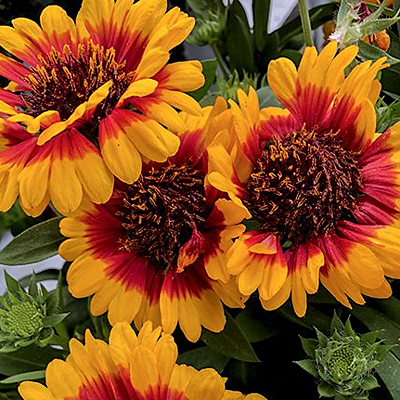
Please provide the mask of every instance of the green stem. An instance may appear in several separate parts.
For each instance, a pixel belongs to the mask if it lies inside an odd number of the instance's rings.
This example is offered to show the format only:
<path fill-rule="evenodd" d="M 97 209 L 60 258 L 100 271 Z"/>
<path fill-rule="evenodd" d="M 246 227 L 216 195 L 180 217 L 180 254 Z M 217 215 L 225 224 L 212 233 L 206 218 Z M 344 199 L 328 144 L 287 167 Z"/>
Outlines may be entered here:
<path fill-rule="evenodd" d="M 306 0 L 298 0 L 298 3 L 301 20 L 303 32 L 304 33 L 305 41 L 306 46 L 313 46 L 313 40 L 311 24 Z"/>
<path fill-rule="evenodd" d="M 226 64 L 226 63 L 218 47 L 215 43 L 213 43 L 209 45 L 212 49 L 217 59 L 217 61 L 224 75 L 225 79 L 228 79 L 229 77 L 229 69 Z"/>

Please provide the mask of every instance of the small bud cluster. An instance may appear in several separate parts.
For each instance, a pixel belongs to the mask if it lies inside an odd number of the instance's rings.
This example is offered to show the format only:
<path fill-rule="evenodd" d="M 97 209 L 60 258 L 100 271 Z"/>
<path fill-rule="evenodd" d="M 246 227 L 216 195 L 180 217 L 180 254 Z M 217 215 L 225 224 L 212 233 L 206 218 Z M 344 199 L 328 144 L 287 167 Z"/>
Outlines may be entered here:
<path fill-rule="evenodd" d="M 258 76 L 251 76 L 245 72 L 243 77 L 244 78 L 240 79 L 239 74 L 235 70 L 228 79 L 224 79 L 221 75 L 217 77 L 216 86 L 216 94 L 221 96 L 228 100 L 231 99 L 237 102 L 237 92 L 240 88 L 247 93 L 251 87 L 257 88 L 257 82 Z"/>
<path fill-rule="evenodd" d="M 216 9 L 208 10 L 204 12 L 201 16 L 199 16 L 196 22 L 196 26 L 192 34 L 189 36 L 188 41 L 194 45 L 199 46 L 204 46 L 208 44 L 212 44 L 216 42 L 220 37 L 226 26 L 226 10 L 218 8 Z"/>
<path fill-rule="evenodd" d="M 331 333 L 329 337 L 316 329 L 318 340 L 310 339 L 302 339 L 302 347 L 311 359 L 295 362 L 300 366 L 319 380 L 318 390 L 320 397 L 336 397 L 349 400 L 357 400 L 368 399 L 368 392 L 379 385 L 372 371 L 381 363 L 388 352 L 393 346 L 382 344 L 382 341 L 376 341 L 380 332 L 370 332 L 359 336 L 352 328 L 348 319 L 345 325 L 340 320 L 335 313 L 331 323 Z"/>
<path fill-rule="evenodd" d="M 7 289 L 6 294 L 0 298 L 1 307 L 0 310 L 0 352 L 11 352 L 23 347 L 33 344 L 43 347 L 51 343 L 54 335 L 54 326 L 61 322 L 68 314 L 59 314 L 48 305 L 49 295 L 45 289 L 37 286 L 35 275 L 32 275 L 27 293 L 22 286 L 8 274 L 5 274 Z"/>

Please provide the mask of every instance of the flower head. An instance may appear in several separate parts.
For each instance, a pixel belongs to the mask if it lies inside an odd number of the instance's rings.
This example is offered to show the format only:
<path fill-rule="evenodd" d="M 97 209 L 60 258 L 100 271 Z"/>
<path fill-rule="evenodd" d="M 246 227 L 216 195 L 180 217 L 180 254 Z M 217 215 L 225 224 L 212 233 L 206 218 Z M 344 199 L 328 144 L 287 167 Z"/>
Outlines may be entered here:
<path fill-rule="evenodd" d="M 157 324 L 161 324 L 166 332 L 173 333 L 178 323 L 188 339 L 195 342 L 199 339 L 202 325 L 213 332 L 220 332 L 225 324 L 222 302 L 233 307 L 242 307 L 242 298 L 226 270 L 226 252 L 232 243 L 232 239 L 243 231 L 244 227 L 236 224 L 243 219 L 244 212 L 232 202 L 218 195 L 205 179 L 208 167 L 206 147 L 217 135 L 224 135 L 230 119 L 225 102 L 219 99 L 213 109 L 209 107 L 204 109 L 201 117 L 183 116 L 188 127 L 186 132 L 180 135 L 181 143 L 178 153 L 163 163 L 150 163 L 145 165 L 138 180 L 130 185 L 122 184 L 117 186 L 110 201 L 102 205 L 88 204 L 61 222 L 61 233 L 69 239 L 62 243 L 59 251 L 64 258 L 73 262 L 67 274 L 69 289 L 75 297 L 93 296 L 90 309 L 95 316 L 107 311 L 111 325 L 121 321 L 133 321 L 139 327 L 148 319 Z"/>
<path fill-rule="evenodd" d="M 53 327 L 63 320 L 68 314 L 58 314 L 56 310 L 48 306 L 48 297 L 47 293 L 43 293 L 44 288 L 37 288 L 35 275 L 32 274 L 28 294 L 19 283 L 5 272 L 7 291 L 5 297 L 0 297 L 0 301 L 3 307 L 0 310 L 0 352 L 11 352 L 23 347 L 34 344 L 44 347 L 50 343 L 54 335 L 54 331 Z"/>
<path fill-rule="evenodd" d="M 198 371 L 192 367 L 176 364 L 178 352 L 173 337 L 167 334 L 161 334 L 161 328 L 152 329 L 152 324 L 147 322 L 137 336 L 128 323 L 118 323 L 111 332 L 109 345 L 95 338 L 87 330 L 85 346 L 74 338 L 70 342 L 70 354 L 66 361 L 53 360 L 46 369 L 46 386 L 35 382 L 23 382 L 19 387 L 19 392 L 24 400 L 82 400 L 86 399 L 97 400 L 137 399 L 146 400 L 154 399 L 173 400 L 266 400 L 263 396 L 256 394 L 245 395 L 225 389 L 225 380 L 214 369 L 205 369 Z"/>
<path fill-rule="evenodd" d="M 369 332 L 359 336 L 352 328 L 348 319 L 345 326 L 335 314 L 332 320 L 331 329 L 331 334 L 328 338 L 321 332 L 317 330 L 318 340 L 310 339 L 302 339 L 303 347 L 310 358 L 296 363 L 319 380 L 318 391 L 321 397 L 332 397 L 337 394 L 342 396 L 346 399 L 368 399 L 368 391 L 380 386 L 373 374 L 373 370 L 382 362 L 386 355 L 393 346 L 383 344 L 377 340 L 379 332 Z"/>
<path fill-rule="evenodd" d="M 176 7 L 166 12 L 167 2 L 163 0 L 141 0 L 134 4 L 123 0 L 84 0 L 75 23 L 59 6 L 47 6 L 41 14 L 41 26 L 24 18 L 13 19 L 13 27 L 0 26 L 0 45 L 20 61 L 1 55 L 0 60 L 0 74 L 10 80 L 10 84 L 0 91 L 0 134 L 1 140 L 0 163 L 1 167 L 0 210 L 5 211 L 10 208 L 19 194 L 22 206 L 27 213 L 34 216 L 40 214 L 50 200 L 61 213 L 69 213 L 77 208 L 85 196 L 95 203 L 102 203 L 110 198 L 113 188 L 114 175 L 124 182 L 131 183 L 140 177 L 142 160 L 162 162 L 176 153 L 179 146 L 179 138 L 167 129 L 181 132 L 185 125 L 175 108 L 183 109 L 188 112 L 199 113 L 201 108 L 192 98 L 181 92 L 195 90 L 204 84 L 200 63 L 196 61 L 180 62 L 167 65 L 170 50 L 185 39 L 194 26 L 194 20 Z"/>
<path fill-rule="evenodd" d="M 275 108 L 259 109 L 256 93 L 252 90 L 248 96 L 239 91 L 239 106 L 231 101 L 239 150 L 230 154 L 220 144 L 208 149 L 213 167 L 208 177 L 209 182 L 218 189 L 226 192 L 235 203 L 246 210 L 252 228 L 239 237 L 228 252 L 228 272 L 238 276 L 239 290 L 247 296 L 258 289 L 263 306 L 268 310 L 276 309 L 291 296 L 296 314 L 302 317 L 306 313 L 307 294 L 316 293 L 320 282 L 344 305 L 351 307 L 349 298 L 359 304 L 364 304 L 363 294 L 380 298 L 391 296 L 391 288 L 383 275 L 399 279 L 398 249 L 400 233 L 397 227 L 400 194 L 398 161 L 399 153 L 398 139 L 400 125 L 395 125 L 382 135 L 375 135 L 375 104 L 381 86 L 374 76 L 385 66 L 385 59 L 359 64 L 345 79 L 344 70 L 357 55 L 357 47 L 349 47 L 336 55 L 337 45 L 331 42 L 319 55 L 312 46 L 306 49 L 298 70 L 290 60 L 283 58 L 271 62 L 268 71 L 269 83 L 276 96 L 287 109 Z"/>

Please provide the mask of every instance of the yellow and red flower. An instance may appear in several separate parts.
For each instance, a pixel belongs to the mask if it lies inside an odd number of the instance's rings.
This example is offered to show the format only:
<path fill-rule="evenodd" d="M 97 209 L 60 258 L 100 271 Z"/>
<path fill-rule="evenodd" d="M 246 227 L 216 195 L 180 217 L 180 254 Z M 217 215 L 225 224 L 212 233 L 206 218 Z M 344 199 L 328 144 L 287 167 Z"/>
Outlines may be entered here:
<path fill-rule="evenodd" d="M 70 238 L 61 244 L 59 252 L 66 260 L 73 261 L 67 275 L 70 292 L 76 297 L 92 296 L 91 311 L 95 316 L 107 312 L 111 325 L 121 321 L 133 321 L 139 328 L 147 319 L 161 325 L 168 334 L 174 331 L 178 323 L 188 339 L 195 342 L 199 339 L 202 325 L 213 332 L 220 332 L 226 323 L 221 301 L 232 307 L 242 307 L 242 299 L 233 281 L 226 272 L 226 251 L 232 244 L 232 238 L 243 232 L 245 226 L 237 225 L 244 217 L 244 211 L 229 200 L 221 197 L 218 192 L 206 183 L 207 165 L 207 146 L 217 135 L 224 136 L 231 117 L 224 100 L 219 99 L 213 109 L 209 107 L 203 110 L 203 115 L 198 117 L 183 115 L 188 128 L 180 137 L 181 143 L 178 153 L 163 163 L 149 163 L 144 165 L 140 178 L 131 185 L 117 184 L 111 199 L 107 203 L 100 205 L 89 203 L 61 222 L 61 233 Z"/>
<path fill-rule="evenodd" d="M 24 400 L 156 400 L 266 400 L 263 396 L 256 394 L 244 395 L 240 392 L 225 390 L 226 379 L 221 377 L 214 369 L 208 368 L 199 371 L 189 366 L 176 364 L 178 353 L 177 347 L 172 336 L 167 334 L 161 334 L 161 328 L 152 329 L 151 323 L 147 322 L 137 336 L 128 323 L 117 324 L 111 331 L 109 344 L 94 338 L 88 330 L 85 334 L 85 345 L 75 339 L 70 340 L 70 354 L 66 360 L 53 360 L 46 368 L 46 386 L 36 382 L 22 382 L 19 387 L 19 392 Z"/>
<path fill-rule="evenodd" d="M 0 26 L 0 45 L 19 60 L 0 54 L 0 75 L 10 80 L 10 84 L 0 91 L 0 114 L 2 118 L 0 129 L 0 211 L 9 210 L 19 193 L 23 208 L 30 215 L 39 215 L 50 200 L 60 212 L 66 214 L 76 209 L 85 195 L 97 204 L 109 200 L 113 189 L 114 175 L 126 183 L 132 183 L 140 176 L 142 160 L 162 162 L 176 153 L 179 146 L 179 138 L 169 130 L 182 132 L 185 124 L 175 108 L 196 114 L 200 112 L 199 103 L 182 91 L 192 91 L 204 85 L 201 64 L 197 61 L 178 62 L 167 65 L 170 50 L 186 38 L 194 26 L 194 20 L 176 7 L 166 12 L 167 0 L 141 0 L 134 4 L 125 0 L 84 0 L 75 22 L 58 6 L 46 6 L 40 17 L 40 26 L 28 19 L 18 18 L 12 21 L 14 27 Z"/>
<path fill-rule="evenodd" d="M 384 134 L 376 135 L 376 118 L 374 106 L 380 91 L 380 84 L 374 77 L 385 65 L 385 59 L 358 64 L 345 78 L 344 70 L 356 57 L 358 48 L 352 45 L 336 55 L 337 45 L 330 42 L 318 56 L 314 46 L 306 49 L 298 70 L 289 59 L 281 58 L 271 62 L 268 71 L 268 80 L 271 88 L 285 108 L 267 108 L 260 111 L 256 94 L 251 90 L 248 98 L 243 92 L 239 93 L 239 106 L 231 102 L 239 150 L 230 154 L 219 144 L 209 149 L 210 161 L 213 166 L 208 177 L 210 183 L 219 190 L 225 191 L 236 204 L 242 206 L 253 220 L 253 228 L 238 238 L 228 253 L 228 272 L 237 276 L 239 290 L 246 296 L 258 289 L 262 305 L 268 310 L 277 309 L 291 296 L 295 311 L 300 317 L 306 313 L 307 294 L 316 293 L 321 282 L 341 304 L 351 307 L 349 298 L 360 305 L 364 303 L 363 295 L 386 299 L 392 292 L 385 277 L 400 278 L 398 213 L 400 196 L 400 125 L 396 124 Z"/>

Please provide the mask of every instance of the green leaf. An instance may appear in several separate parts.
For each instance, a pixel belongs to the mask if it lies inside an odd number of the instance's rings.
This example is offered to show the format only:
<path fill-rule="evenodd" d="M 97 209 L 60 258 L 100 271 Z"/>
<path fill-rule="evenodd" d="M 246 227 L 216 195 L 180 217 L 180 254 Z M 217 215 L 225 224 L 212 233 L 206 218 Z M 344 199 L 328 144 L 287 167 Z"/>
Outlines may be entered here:
<path fill-rule="evenodd" d="M 69 314 L 70 313 L 63 313 L 61 314 L 46 316 L 43 321 L 43 327 L 53 327 L 65 319 Z"/>
<path fill-rule="evenodd" d="M 16 295 L 22 291 L 23 291 L 23 287 L 19 284 L 19 282 L 10 275 L 8 274 L 6 270 L 4 270 L 4 274 L 6 285 L 8 292 L 9 292 Z"/>
<path fill-rule="evenodd" d="M 201 339 L 208 347 L 234 359 L 250 362 L 258 362 L 260 361 L 254 351 L 249 341 L 233 318 L 226 311 L 226 316 L 227 320 L 225 328 L 221 333 L 213 333 L 205 329 L 202 331 Z"/>
<path fill-rule="evenodd" d="M 308 356 L 314 358 L 315 356 L 315 349 L 318 344 L 318 341 L 314 339 L 308 339 L 300 337 L 303 350 L 305 351 Z"/>
<path fill-rule="evenodd" d="M 17 345 L 13 342 L 11 343 L 6 343 L 1 345 L 0 350 L 0 354 L 3 353 L 10 353 L 14 352 L 18 349 Z M 32 342 L 33 344 L 33 339 Z"/>
<path fill-rule="evenodd" d="M 331 293 L 329 292 L 328 292 L 323 286 L 319 288 L 317 293 L 309 296 L 307 300 L 308 304 L 338 304 L 337 300 L 333 297 Z"/>
<path fill-rule="evenodd" d="M 324 382 L 323 382 L 319 384 L 317 388 L 318 392 L 321 397 L 333 397 L 337 394 L 336 393 L 332 386 Z"/>
<path fill-rule="evenodd" d="M 220 373 L 222 373 L 229 361 L 230 357 L 219 352 L 207 346 L 205 346 L 192 350 L 188 351 L 182 354 L 178 358 L 178 363 L 192 366 L 199 370 L 205 368 L 213 368 Z"/>
<path fill-rule="evenodd" d="M 49 269 L 41 272 L 35 273 L 35 277 L 37 282 L 40 282 L 50 280 L 57 280 L 60 272 L 58 269 Z M 32 275 L 27 275 L 29 276 L 24 277 L 19 280 L 19 283 L 24 287 L 25 287 L 30 284 L 29 283 L 31 276 Z"/>
<path fill-rule="evenodd" d="M 355 335 L 355 332 L 352 327 L 350 321 L 350 317 L 349 317 L 346 322 L 344 328 L 345 333 L 350 336 Z"/>
<path fill-rule="evenodd" d="M 358 42 L 359 50 L 359 56 L 366 60 L 376 60 L 382 57 L 387 57 L 387 62 L 392 65 L 400 63 L 400 59 L 393 57 L 384 51 L 377 47 L 361 41 Z"/>
<path fill-rule="evenodd" d="M 63 358 L 63 352 L 49 347 L 43 348 L 39 348 L 36 346 L 30 346 L 11 353 L 0 354 L 0 374 L 10 376 L 26 372 L 34 371 L 42 369 L 45 369 L 48 363 L 55 358 Z"/>
<path fill-rule="evenodd" d="M 371 35 L 384 30 L 388 28 L 400 20 L 400 18 L 396 17 L 398 18 L 387 18 L 368 22 L 364 22 L 361 26 L 361 33 L 365 36 Z"/>
<path fill-rule="evenodd" d="M 376 388 L 380 386 L 377 380 L 374 376 L 370 375 L 371 376 L 366 376 L 364 379 L 362 386 L 363 389 L 368 391 Z"/>
<path fill-rule="evenodd" d="M 51 343 L 54 336 L 54 330 L 51 328 L 45 328 L 41 330 L 39 337 L 39 345 L 40 347 L 44 347 L 50 344 Z"/>
<path fill-rule="evenodd" d="M 45 296 L 47 309 L 47 314 L 51 315 L 52 314 L 59 314 L 63 307 L 62 299 L 63 295 L 62 291 L 63 291 L 62 271 L 59 271 L 58 282 L 56 289 L 55 289 L 50 292 Z"/>
<path fill-rule="evenodd" d="M 200 14 L 207 10 L 212 9 L 223 7 L 222 1 L 218 0 L 187 0 L 187 3 L 194 12 L 199 15 Z"/>
<path fill-rule="evenodd" d="M 399 336 L 400 328 L 400 324 L 399 324 L 392 320 L 382 313 L 369 306 L 358 306 L 353 309 L 352 314 L 357 318 L 372 331 L 378 330 L 378 338 L 386 340 L 386 344 L 392 344 L 396 343 Z M 399 350 L 394 351 L 400 356 Z"/>
<path fill-rule="evenodd" d="M 197 90 L 193 92 L 187 93 L 199 102 L 207 93 L 211 86 L 214 82 L 216 77 L 217 63 L 217 59 L 211 59 L 209 60 L 205 60 L 201 61 L 203 68 L 203 74 L 205 78 L 205 83 L 202 87 Z"/>
<path fill-rule="evenodd" d="M 391 351 L 385 359 L 376 369 L 377 372 L 384 383 L 387 389 L 391 394 L 393 399 L 400 399 L 400 381 L 399 377 L 400 365 L 400 361 Z"/>
<path fill-rule="evenodd" d="M 30 278 L 28 286 L 28 292 L 32 297 L 37 298 L 39 293 L 38 294 L 38 290 L 36 276 L 35 272 L 33 271 Z"/>
<path fill-rule="evenodd" d="M 315 327 L 314 328 L 317 336 L 318 342 L 321 346 L 326 346 L 328 342 L 328 337 L 325 335 Z"/>
<path fill-rule="evenodd" d="M 388 318 L 399 325 L 400 325 L 400 300 L 393 296 L 388 299 L 387 299 L 376 301 L 375 306 L 376 309 L 381 312 Z"/>
<path fill-rule="evenodd" d="M 292 361 L 299 366 L 304 370 L 316 378 L 319 376 L 316 368 L 314 360 L 309 359 L 305 359 L 305 360 L 296 361 Z"/>
<path fill-rule="evenodd" d="M 337 15 L 336 20 L 338 21 L 342 21 L 345 19 L 346 19 L 347 14 L 351 11 L 351 3 L 348 1 L 342 1 L 344 2 L 340 2 L 340 6 Z"/>
<path fill-rule="evenodd" d="M 286 303 L 276 311 L 290 321 L 308 329 L 312 330 L 314 326 L 318 326 L 321 330 L 325 331 L 329 331 L 330 324 L 331 318 L 322 312 L 311 306 L 308 306 L 306 315 L 302 318 L 298 317 L 293 310 L 291 303 Z"/>
<path fill-rule="evenodd" d="M 362 335 L 361 336 L 361 343 L 367 343 L 371 344 L 375 343 L 380 333 L 380 331 L 374 331 L 366 333 Z"/>
<path fill-rule="evenodd" d="M 25 373 L 18 374 L 2 380 L 0 382 L 2 384 L 8 384 L 17 383 L 28 380 L 33 381 L 37 380 L 44 379 L 45 375 L 45 370 L 40 370 L 38 371 L 33 371 Z"/>
<path fill-rule="evenodd" d="M 302 53 L 299 51 L 291 49 L 284 49 L 279 55 L 279 57 L 285 57 L 293 61 L 296 66 L 298 67 L 302 58 Z"/>
<path fill-rule="evenodd" d="M 89 311 L 87 305 L 87 299 L 75 299 L 65 304 L 64 310 L 71 314 L 65 319 L 64 323 L 68 331 L 74 332 L 78 325 L 84 324 L 90 317 Z"/>
<path fill-rule="evenodd" d="M 261 311 L 258 306 L 251 306 L 239 312 L 235 319 L 235 320 L 239 327 L 250 342 L 259 342 L 266 339 L 272 337 L 281 332 L 281 329 L 277 327 L 272 323 L 270 319 L 264 318 L 260 318 L 260 313 Z"/>
<path fill-rule="evenodd" d="M 254 32 L 255 42 L 257 50 L 261 52 L 264 48 L 267 41 L 268 31 L 268 25 L 270 6 L 270 0 L 253 0 Z"/>
<path fill-rule="evenodd" d="M 7 265 L 21 265 L 28 264 L 44 260 L 57 254 L 57 250 L 62 241 L 65 239 L 60 233 L 59 226 L 62 217 L 56 217 L 33 226 L 27 229 L 19 235 L 14 238 L 4 249 L 0 251 L 0 263 Z"/>
<path fill-rule="evenodd" d="M 228 14 L 227 31 L 226 44 L 224 44 L 229 55 L 231 70 L 236 70 L 240 73 L 244 71 L 252 73 L 257 72 L 255 67 L 252 37 L 245 12 L 238 0 L 234 0 L 233 4 L 229 8 Z"/>
<path fill-rule="evenodd" d="M 330 329 L 331 334 L 332 334 L 336 331 L 343 331 L 345 327 L 343 323 L 338 316 L 335 309 L 331 322 Z"/>
<path fill-rule="evenodd" d="M 271 107 L 278 107 L 283 108 L 282 104 L 279 102 L 272 90 L 268 85 L 257 90 L 257 94 L 259 102 L 260 108 Z"/>

